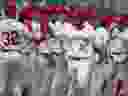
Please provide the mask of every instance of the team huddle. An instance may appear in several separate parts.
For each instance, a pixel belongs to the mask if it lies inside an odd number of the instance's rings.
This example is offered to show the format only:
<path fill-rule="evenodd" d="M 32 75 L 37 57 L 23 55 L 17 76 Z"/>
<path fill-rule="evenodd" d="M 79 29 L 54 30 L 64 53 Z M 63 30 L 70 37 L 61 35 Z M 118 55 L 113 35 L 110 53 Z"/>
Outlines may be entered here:
<path fill-rule="evenodd" d="M 127 46 L 125 46 L 124 41 L 126 42 L 128 38 L 128 32 L 127 34 L 128 28 L 127 24 L 121 24 L 117 22 L 119 19 L 116 21 L 113 20 L 111 24 L 110 23 L 107 27 L 103 25 L 101 20 L 99 24 L 93 25 L 87 20 L 86 20 L 79 25 L 75 25 L 71 22 L 59 20 L 52 20 L 48 22 L 48 33 L 43 36 L 43 32 L 40 32 L 40 25 L 37 21 L 32 21 L 32 28 L 33 32 L 28 32 L 29 30 L 28 26 L 27 26 L 22 22 L 14 19 L 6 18 L 2 18 L 0 21 L 0 34 L 1 38 L 0 43 L 1 50 L 13 50 L 14 53 L 10 54 L 7 55 L 9 56 L 4 55 L 6 52 L 1 51 L 2 56 L 0 57 L 5 58 L 13 57 L 11 59 L 15 58 L 15 57 L 19 58 L 23 55 L 21 54 L 22 53 L 28 52 L 28 50 L 34 49 L 34 47 L 39 50 L 41 54 L 45 54 L 49 55 L 54 53 L 58 56 L 62 56 L 63 60 L 67 61 L 67 69 L 69 74 L 72 75 L 76 70 L 76 77 L 79 88 L 84 88 L 85 86 L 90 86 L 91 88 L 90 93 L 91 94 L 87 96 L 94 96 L 103 83 L 104 79 L 125 79 L 125 75 L 121 75 L 123 74 L 122 72 L 118 72 L 118 74 L 113 76 L 116 73 L 114 68 L 116 65 L 116 63 L 125 63 L 127 59 Z M 60 72 L 59 76 L 57 72 L 56 73 L 52 86 L 53 87 L 59 86 L 59 85 L 62 81 L 57 79 L 62 77 Z M 60 71 L 63 67 L 65 63 L 63 63 L 64 61 L 55 60 L 56 62 L 56 71 Z M 38 42 L 36 41 L 40 41 L 38 45 L 38 46 L 35 47 L 35 42 Z M 44 64 L 40 64 L 40 66 L 47 66 Z M 23 52 L 20 53 L 16 53 L 21 50 Z M 80 26 L 82 26 L 82 28 L 76 28 Z M 43 63 L 43 59 L 41 59 L 41 63 Z M 38 40 L 42 38 L 43 37 L 41 36 L 45 37 L 41 40 Z M 94 81 L 96 85 L 95 87 L 94 85 Z M 90 82 L 92 83 L 89 85 L 89 81 Z M 90 81 L 88 80 L 93 79 Z M 95 79 L 98 78 L 98 80 Z M 6 33 L 8 34 L 3 34 Z M 11 42 L 9 41 L 12 40 Z"/>

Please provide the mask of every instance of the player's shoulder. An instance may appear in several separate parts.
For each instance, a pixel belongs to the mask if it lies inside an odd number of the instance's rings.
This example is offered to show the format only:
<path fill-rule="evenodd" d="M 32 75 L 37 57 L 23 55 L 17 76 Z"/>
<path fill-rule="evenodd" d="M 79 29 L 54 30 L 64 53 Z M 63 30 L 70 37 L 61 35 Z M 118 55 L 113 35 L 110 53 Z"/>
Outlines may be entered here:
<path fill-rule="evenodd" d="M 0 20 L 0 24 L 2 24 L 6 26 L 6 27 L 10 26 L 8 27 L 12 27 L 12 29 L 20 29 L 24 27 L 24 24 L 20 22 L 15 19 L 7 18 Z"/>

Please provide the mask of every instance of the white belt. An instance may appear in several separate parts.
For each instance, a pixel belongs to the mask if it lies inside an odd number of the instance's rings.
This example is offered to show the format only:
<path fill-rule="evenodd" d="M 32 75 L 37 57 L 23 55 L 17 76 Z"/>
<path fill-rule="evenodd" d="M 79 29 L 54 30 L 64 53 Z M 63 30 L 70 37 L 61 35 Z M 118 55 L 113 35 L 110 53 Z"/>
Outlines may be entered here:
<path fill-rule="evenodd" d="M 1 52 L 0 57 L 2 59 L 7 59 L 16 58 L 14 59 L 20 58 L 21 54 L 17 53 L 19 52 L 12 51 L 14 52 Z"/>

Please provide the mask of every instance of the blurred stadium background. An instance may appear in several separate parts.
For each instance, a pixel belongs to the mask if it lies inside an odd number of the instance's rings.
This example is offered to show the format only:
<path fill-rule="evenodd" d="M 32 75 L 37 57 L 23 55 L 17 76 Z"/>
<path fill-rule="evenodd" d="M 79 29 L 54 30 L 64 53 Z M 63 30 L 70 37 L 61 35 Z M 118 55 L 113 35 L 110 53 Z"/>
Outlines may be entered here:
<path fill-rule="evenodd" d="M 94 5 L 99 9 L 99 8 L 102 9 L 110 9 L 114 11 L 119 14 L 127 14 L 128 12 L 128 8 L 127 3 L 128 5 L 128 0 L 54 0 L 54 1 L 52 0 L 0 0 L 0 8 L 5 8 L 8 1 L 9 2 L 16 2 L 18 7 L 22 7 L 24 3 L 24 2 L 28 1 L 32 2 L 31 1 L 34 3 L 32 4 L 38 4 L 36 5 L 43 3 L 41 2 L 45 2 L 45 4 L 58 4 L 73 5 L 78 5 L 93 6 L 91 5 L 95 6 Z"/>

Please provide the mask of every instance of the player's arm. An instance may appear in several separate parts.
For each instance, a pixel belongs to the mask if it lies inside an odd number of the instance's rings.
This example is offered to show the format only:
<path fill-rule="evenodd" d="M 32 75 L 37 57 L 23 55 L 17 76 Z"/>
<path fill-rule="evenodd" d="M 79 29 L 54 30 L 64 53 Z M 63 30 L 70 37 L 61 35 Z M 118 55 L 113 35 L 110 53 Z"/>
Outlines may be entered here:
<path fill-rule="evenodd" d="M 121 32 L 117 35 L 118 37 L 119 38 L 123 40 L 128 40 L 128 31 L 127 33 L 128 29 L 127 31 Z"/>
<path fill-rule="evenodd" d="M 73 26 L 73 25 L 66 22 L 64 24 L 60 24 L 58 23 L 54 24 L 51 22 L 49 22 L 50 29 L 51 27 L 52 29 L 53 30 L 56 37 L 63 36 L 68 38 L 75 39 L 87 38 L 88 36 L 88 34 L 81 30 L 74 29 L 76 28 Z"/>

